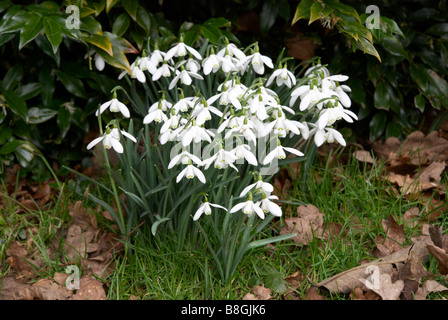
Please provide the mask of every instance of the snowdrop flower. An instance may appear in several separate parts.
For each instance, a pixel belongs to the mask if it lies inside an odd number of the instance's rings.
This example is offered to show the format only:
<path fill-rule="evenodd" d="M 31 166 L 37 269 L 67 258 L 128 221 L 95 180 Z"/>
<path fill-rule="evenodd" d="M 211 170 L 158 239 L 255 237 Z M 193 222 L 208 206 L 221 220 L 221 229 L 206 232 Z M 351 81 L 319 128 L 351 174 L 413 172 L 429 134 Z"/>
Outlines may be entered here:
<path fill-rule="evenodd" d="M 196 59 L 201 60 L 202 60 L 202 57 L 197 50 L 183 43 L 183 39 L 181 38 L 179 43 L 166 52 L 165 59 L 165 60 L 169 60 L 174 57 L 182 57 L 186 56 L 187 52 L 191 53 Z"/>
<path fill-rule="evenodd" d="M 212 96 L 208 99 L 207 98 L 207 103 L 210 105 L 214 103 L 215 101 L 219 99 L 219 105 L 221 105 L 228 106 L 226 105 L 231 104 L 237 109 L 241 109 L 242 107 L 240 101 L 238 100 L 238 96 L 239 92 L 236 90 L 232 91 L 228 91 L 226 87 L 227 86 L 223 86 L 222 91 L 219 93 Z"/>
<path fill-rule="evenodd" d="M 254 166 L 258 166 L 258 162 L 255 156 L 252 152 L 250 146 L 246 144 L 240 144 L 232 150 L 233 153 L 237 159 L 246 159 L 246 161 L 250 164 Z"/>
<path fill-rule="evenodd" d="M 205 58 L 202 62 L 203 73 L 206 75 L 210 74 L 211 72 L 215 73 L 220 69 L 222 61 L 222 57 L 217 56 L 214 52 L 213 47 L 209 56 Z"/>
<path fill-rule="evenodd" d="M 136 142 L 136 139 L 132 135 L 128 133 L 123 130 L 119 130 L 118 128 L 109 129 L 111 128 L 107 127 L 105 132 L 102 137 L 99 137 L 90 142 L 87 147 L 88 151 L 90 149 L 97 144 L 102 141 L 104 148 L 108 149 L 112 148 L 118 153 L 123 153 L 123 147 L 121 143 L 120 142 L 120 133 L 134 142 Z"/>
<path fill-rule="evenodd" d="M 324 142 L 334 143 L 332 142 L 336 141 L 343 146 L 346 146 L 346 143 L 341 133 L 336 130 L 332 128 L 327 128 L 319 129 L 317 125 L 310 123 L 310 125 L 314 127 L 314 128 L 310 130 L 310 135 L 314 134 L 314 141 L 317 147 L 321 146 Z"/>
<path fill-rule="evenodd" d="M 279 139 L 278 142 L 277 147 L 268 154 L 267 155 L 264 160 L 263 163 L 265 165 L 271 162 L 274 158 L 279 159 L 285 159 L 286 157 L 285 150 L 289 152 L 298 156 L 304 156 L 304 154 L 296 149 L 292 148 L 286 147 L 281 146 L 280 141 Z"/>
<path fill-rule="evenodd" d="M 344 107 L 349 108 L 351 105 L 351 100 L 349 96 L 348 96 L 346 92 L 351 92 L 351 88 L 349 86 L 345 85 L 340 85 L 335 88 L 335 92 L 339 98 L 339 100 L 342 104 Z"/>
<path fill-rule="evenodd" d="M 201 65 L 197 62 L 198 61 L 192 58 L 190 58 L 185 62 L 185 66 L 186 70 L 191 71 L 189 72 L 197 73 L 200 71 L 201 67 Z"/>
<path fill-rule="evenodd" d="M 225 150 L 221 147 L 219 151 L 209 158 L 203 161 L 204 169 L 208 169 L 212 162 L 214 161 L 214 167 L 218 169 L 224 169 L 230 166 L 237 171 L 239 170 L 233 165 L 234 161 L 235 163 L 236 157 L 233 152 Z"/>
<path fill-rule="evenodd" d="M 176 70 L 176 75 L 171 82 L 169 86 L 169 90 L 172 90 L 180 79 L 181 84 L 184 84 L 188 86 L 191 85 L 192 81 L 192 77 L 200 80 L 204 80 L 202 76 L 194 72 L 188 71 L 181 65 L 181 71 Z"/>
<path fill-rule="evenodd" d="M 95 67 L 96 67 L 98 71 L 102 71 L 104 69 L 105 65 L 105 61 L 103 57 L 97 53 L 96 52 L 94 59 L 95 63 Z"/>
<path fill-rule="evenodd" d="M 194 222 L 195 221 L 199 219 L 204 212 L 207 215 L 211 215 L 212 212 L 211 207 L 219 208 L 224 210 L 227 211 L 227 209 L 221 205 L 210 203 L 207 200 L 203 203 L 201 205 L 195 213 L 193 217 Z"/>
<path fill-rule="evenodd" d="M 265 126 L 262 136 L 267 136 L 271 131 L 275 134 L 281 137 L 285 137 L 290 132 L 291 132 L 299 136 L 301 132 L 300 129 L 306 129 L 303 124 L 299 122 L 294 120 L 290 120 L 285 117 L 281 111 L 279 111 L 277 116 L 274 120 L 267 124 Z"/>
<path fill-rule="evenodd" d="M 152 77 L 152 81 L 156 81 L 160 79 L 162 76 L 166 78 L 171 76 L 171 72 L 174 71 L 174 68 L 168 65 L 167 61 L 164 61 L 162 65 L 153 73 Z"/>
<path fill-rule="evenodd" d="M 272 201 L 273 200 L 278 200 L 278 197 L 274 195 L 268 196 L 266 196 L 263 192 L 262 195 L 262 199 L 260 202 L 260 206 L 264 213 L 268 213 L 268 212 L 272 213 L 275 216 L 280 217 L 282 214 L 282 210 L 280 206 Z"/>
<path fill-rule="evenodd" d="M 208 121 L 212 119 L 211 113 L 213 113 L 219 117 L 223 117 L 223 113 L 220 110 L 215 107 L 211 106 L 208 106 L 207 102 L 203 99 L 202 103 L 197 104 L 194 108 L 192 115 L 192 116 L 196 118 L 196 123 L 197 125 L 201 125 Z"/>
<path fill-rule="evenodd" d="M 144 117 L 143 122 L 144 124 L 148 124 L 154 121 L 154 122 L 158 123 L 167 121 L 168 119 L 166 115 L 162 109 L 162 105 L 160 101 L 158 103 L 159 107 L 156 109 L 151 109 L 148 114 Z"/>
<path fill-rule="evenodd" d="M 226 56 L 224 55 L 228 55 L 231 57 L 235 56 L 237 59 L 241 60 L 245 58 L 246 56 L 235 44 L 231 43 L 230 44 L 227 38 L 226 41 L 226 46 L 221 49 L 217 54 L 217 56 L 222 57 Z"/>
<path fill-rule="evenodd" d="M 344 108 L 336 102 L 336 106 L 331 106 L 325 109 L 320 112 L 319 118 L 316 124 L 320 130 L 327 126 L 331 126 L 335 122 L 343 118 L 345 120 L 350 123 L 353 123 L 353 119 L 357 120 L 358 118 L 355 113 L 351 111 Z"/>
<path fill-rule="evenodd" d="M 100 106 L 99 110 L 96 111 L 95 115 L 98 116 L 98 114 L 102 114 L 108 107 L 111 112 L 120 112 L 122 113 L 124 117 L 129 118 L 130 114 L 129 110 L 126 106 L 126 105 L 119 101 L 117 98 L 116 92 L 114 92 L 113 97 L 112 99 L 104 103 Z"/>
<path fill-rule="evenodd" d="M 269 78 L 266 84 L 266 86 L 270 86 L 273 82 L 275 78 L 275 80 L 278 87 L 284 84 L 289 88 L 290 88 L 296 84 L 296 78 L 292 72 L 287 69 L 287 67 L 282 67 L 284 68 L 280 68 L 274 71 Z"/>
<path fill-rule="evenodd" d="M 163 134 L 166 131 L 170 129 L 177 129 L 181 120 L 181 118 L 177 115 L 176 114 L 174 109 L 173 108 L 169 119 L 165 120 L 159 132 Z"/>
<path fill-rule="evenodd" d="M 168 168 L 169 169 L 173 168 L 176 165 L 180 163 L 187 165 L 193 162 L 198 165 L 202 167 L 203 163 L 200 159 L 200 158 L 192 154 L 185 150 L 184 151 L 177 155 L 173 157 L 169 163 Z"/>
<path fill-rule="evenodd" d="M 196 177 L 203 183 L 206 183 L 206 179 L 202 171 L 197 168 L 190 163 L 180 172 L 176 179 L 176 182 L 179 183 L 182 178 L 185 177 L 190 180 Z"/>
<path fill-rule="evenodd" d="M 240 61 L 237 65 L 239 67 L 250 64 L 253 68 L 256 73 L 260 75 L 264 73 L 265 69 L 265 65 L 269 67 L 270 68 L 274 68 L 274 66 L 272 62 L 272 59 L 259 53 L 258 45 L 256 45 L 254 53 L 246 57 Z"/>
<path fill-rule="evenodd" d="M 161 98 L 156 102 L 151 105 L 148 111 L 149 112 L 155 111 L 156 109 L 160 109 L 165 112 L 170 109 L 172 108 L 173 104 L 167 100 L 166 101 L 165 94 L 163 93 Z"/>
<path fill-rule="evenodd" d="M 184 97 L 183 94 L 182 92 L 180 98 L 172 107 L 176 112 L 176 113 L 180 111 L 185 112 L 186 112 L 191 108 L 195 105 L 194 104 L 193 101 L 194 97 Z"/>
<path fill-rule="evenodd" d="M 230 213 L 233 213 L 242 210 L 243 213 L 250 216 L 251 215 L 255 212 L 262 220 L 265 216 L 263 211 L 260 207 L 260 203 L 259 202 L 255 203 L 252 201 L 252 195 L 253 194 L 249 193 L 248 200 L 245 202 L 239 203 L 234 206 L 230 211 Z"/>
<path fill-rule="evenodd" d="M 250 190 L 255 189 L 255 192 L 259 193 L 263 193 L 269 195 L 274 191 L 274 187 L 270 183 L 264 182 L 263 183 L 261 174 L 259 174 L 257 182 L 254 183 L 244 188 L 240 195 L 240 197 L 242 197 L 246 195 Z"/>
<path fill-rule="evenodd" d="M 214 137 L 214 135 L 211 131 L 204 128 L 195 124 L 187 124 L 176 129 L 173 134 L 177 136 L 177 140 L 182 142 L 182 145 L 185 147 L 189 145 L 193 141 L 196 143 L 203 141 L 211 142 L 211 137 Z"/>
<path fill-rule="evenodd" d="M 146 82 L 146 77 L 144 73 L 140 68 L 138 65 L 139 64 L 139 60 L 138 58 L 131 66 L 131 78 L 136 78 L 139 82 L 144 83 Z"/>

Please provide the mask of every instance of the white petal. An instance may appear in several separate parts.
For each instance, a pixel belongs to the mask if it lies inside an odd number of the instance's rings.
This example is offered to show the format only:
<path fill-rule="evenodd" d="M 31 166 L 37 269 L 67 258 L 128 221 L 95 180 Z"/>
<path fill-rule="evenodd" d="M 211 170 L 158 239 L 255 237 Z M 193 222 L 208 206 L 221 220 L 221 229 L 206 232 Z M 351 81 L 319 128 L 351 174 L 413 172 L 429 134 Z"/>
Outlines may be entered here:
<path fill-rule="evenodd" d="M 91 141 L 87 146 L 87 150 L 91 149 L 92 147 L 104 139 L 104 136 L 100 137 L 99 137 Z"/>
<path fill-rule="evenodd" d="M 238 211 L 244 207 L 246 206 L 246 202 L 241 202 L 243 203 L 239 203 L 234 206 L 230 211 L 230 213 L 233 213 Z"/>

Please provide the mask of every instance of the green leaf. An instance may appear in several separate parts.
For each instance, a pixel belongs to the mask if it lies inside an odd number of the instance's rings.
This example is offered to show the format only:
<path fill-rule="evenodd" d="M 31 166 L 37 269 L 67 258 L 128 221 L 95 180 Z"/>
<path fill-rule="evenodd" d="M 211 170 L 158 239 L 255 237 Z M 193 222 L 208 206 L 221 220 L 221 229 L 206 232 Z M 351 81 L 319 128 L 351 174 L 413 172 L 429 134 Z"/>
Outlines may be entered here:
<path fill-rule="evenodd" d="M 28 43 L 38 36 L 43 27 L 42 17 L 40 15 L 34 14 L 30 14 L 29 18 L 27 20 L 26 24 L 24 24 L 22 28 L 21 27 L 19 46 L 19 50 L 20 50 Z"/>
<path fill-rule="evenodd" d="M 133 20 L 136 21 L 138 6 L 139 8 L 138 0 L 125 0 L 127 1 L 122 1 L 123 8 L 124 8 L 126 12 L 130 15 Z"/>
<path fill-rule="evenodd" d="M 421 111 L 422 112 L 424 112 L 425 107 L 426 103 L 426 101 L 423 95 L 420 93 L 414 97 L 414 103 L 415 107 Z"/>
<path fill-rule="evenodd" d="M 10 90 L 5 90 L 3 94 L 6 100 L 7 104 L 12 111 L 20 117 L 27 122 L 27 118 L 28 110 L 25 100 L 21 97 L 15 92 Z"/>
<path fill-rule="evenodd" d="M 44 29 L 45 34 L 51 45 L 54 53 L 56 53 L 62 40 L 62 36 L 63 30 L 60 26 L 59 24 L 52 20 L 46 18 L 43 23 Z"/>
<path fill-rule="evenodd" d="M 103 50 L 109 54 L 109 55 L 113 56 L 112 44 L 108 36 L 96 34 L 92 34 L 84 38 L 84 40 L 93 45 Z"/>
<path fill-rule="evenodd" d="M 40 34 L 35 38 L 35 42 L 42 51 L 54 60 L 57 66 L 59 67 L 60 63 L 60 52 L 59 50 L 55 52 L 54 53 L 53 48 L 50 42 L 47 37 L 41 34 Z"/>
<path fill-rule="evenodd" d="M 64 86 L 67 90 L 67 91 L 76 96 L 85 99 L 87 98 L 87 94 L 86 94 L 83 82 L 80 79 L 73 76 L 63 71 L 59 70 L 58 69 L 57 74 L 59 79 Z"/>
<path fill-rule="evenodd" d="M 106 52 L 100 49 L 97 50 L 97 53 L 101 55 L 105 60 L 109 64 L 115 67 L 123 69 L 131 73 L 129 62 L 125 55 L 127 53 L 138 53 L 139 51 L 133 47 L 131 43 L 124 39 L 112 33 L 104 32 L 105 36 L 109 37 L 112 47 L 113 53 L 113 57 Z"/>
<path fill-rule="evenodd" d="M 384 35 L 383 35 L 379 41 L 386 51 L 388 51 L 390 54 L 402 57 L 407 57 L 407 53 L 404 48 L 401 42 L 395 37 Z"/>
<path fill-rule="evenodd" d="M 0 149 L 0 155 L 4 155 L 9 154 L 15 151 L 19 146 L 23 144 L 23 141 L 19 140 L 13 140 L 3 145 Z"/>
<path fill-rule="evenodd" d="M 33 124 L 37 124 L 42 123 L 54 117 L 57 113 L 57 111 L 51 109 L 45 108 L 44 108 L 33 107 L 28 110 L 28 123 Z"/>
<path fill-rule="evenodd" d="M 29 83 L 19 87 L 18 94 L 25 100 L 27 100 L 32 98 L 38 95 L 41 91 L 41 84 L 37 82 L 33 83 Z"/>
<path fill-rule="evenodd" d="M 228 20 L 224 18 L 220 17 L 221 18 L 211 18 L 205 21 L 203 24 L 205 24 L 218 28 L 229 27 L 231 26 L 231 22 Z"/>
<path fill-rule="evenodd" d="M 51 69 L 49 67 L 45 67 L 40 70 L 38 77 L 39 82 L 41 85 L 41 95 L 44 106 L 48 106 L 52 99 L 55 88 L 54 79 L 51 73 L 52 73 Z"/>
<path fill-rule="evenodd" d="M 102 33 L 102 27 L 100 23 L 92 16 L 89 16 L 82 18 L 80 22 L 80 30 L 86 31 L 91 34 L 96 34 L 101 35 Z"/>
<path fill-rule="evenodd" d="M 378 138 L 383 134 L 386 127 L 387 116 L 385 111 L 378 111 L 372 118 L 369 124 L 370 136 L 370 141 L 374 141 Z"/>
<path fill-rule="evenodd" d="M 150 14 L 144 7 L 140 6 L 137 12 L 136 21 L 139 26 L 145 31 L 147 37 L 148 36 L 151 34 L 151 16 Z"/>
<path fill-rule="evenodd" d="M 426 30 L 426 33 L 432 34 L 438 36 L 439 36 L 444 39 L 448 39 L 448 23 L 441 23 L 433 25 Z"/>
<path fill-rule="evenodd" d="M 7 14 L 10 12 L 8 10 L 8 13 L 4 15 L 2 21 L 4 21 L 0 26 L 0 34 L 15 32 L 21 29 L 25 24 L 29 18 L 30 14 L 29 12 L 21 11 L 17 12 L 8 18 Z"/>
<path fill-rule="evenodd" d="M 260 16 L 260 29 L 262 33 L 266 33 L 274 24 L 277 17 L 278 11 L 278 5 L 275 4 L 271 1 L 264 1 L 264 2 L 261 9 Z"/>
<path fill-rule="evenodd" d="M 115 20 L 112 27 L 112 33 L 116 34 L 118 36 L 122 36 L 127 30 L 130 24 L 130 20 L 128 15 L 127 13 L 123 13 L 119 15 Z"/>
<path fill-rule="evenodd" d="M 385 136 L 386 139 L 390 137 L 397 137 L 397 138 L 401 136 L 403 132 L 403 130 L 402 126 L 397 123 L 393 122 L 389 122 L 387 125 L 386 129 Z"/>
<path fill-rule="evenodd" d="M 2 81 L 2 86 L 4 90 L 8 90 L 13 89 L 19 84 L 23 76 L 23 68 L 22 64 L 18 63 L 14 65 L 7 71 L 7 72 L 5 76 Z"/>
<path fill-rule="evenodd" d="M 211 26 L 205 25 L 201 25 L 200 28 L 201 34 L 212 43 L 217 45 L 222 34 L 219 29 Z"/>
<path fill-rule="evenodd" d="M 377 85 L 375 89 L 374 96 L 374 102 L 375 108 L 379 109 L 388 110 L 390 109 L 390 102 L 389 91 L 387 90 L 385 81 L 380 81 Z"/>
<path fill-rule="evenodd" d="M 154 222 L 151 227 L 151 232 L 154 237 L 156 235 L 156 231 L 159 225 L 163 222 L 170 220 L 171 219 L 166 217 L 164 218 L 158 218 L 157 221 Z"/>
<path fill-rule="evenodd" d="M 309 24 L 320 18 L 320 14 L 322 11 L 323 7 L 321 3 L 319 2 L 314 2 L 310 9 L 310 17 L 308 25 Z"/>
<path fill-rule="evenodd" d="M 60 130 L 61 134 L 61 139 L 64 139 L 70 127 L 71 115 L 70 111 L 65 108 L 67 107 L 61 106 L 57 113 L 57 124 Z"/>
<path fill-rule="evenodd" d="M 309 19 L 310 15 L 310 9 L 313 3 L 313 1 L 311 0 L 301 0 L 296 9 L 294 16 L 292 20 L 291 25 L 294 25 L 298 20 L 303 19 Z"/>

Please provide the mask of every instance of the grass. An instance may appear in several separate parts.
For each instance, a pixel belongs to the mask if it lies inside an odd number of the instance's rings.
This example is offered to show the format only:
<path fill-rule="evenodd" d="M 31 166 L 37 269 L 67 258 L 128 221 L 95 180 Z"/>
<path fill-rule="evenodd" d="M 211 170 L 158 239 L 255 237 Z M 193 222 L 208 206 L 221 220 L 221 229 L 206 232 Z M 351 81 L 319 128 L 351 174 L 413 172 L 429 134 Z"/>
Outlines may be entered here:
<path fill-rule="evenodd" d="M 382 178 L 385 169 L 384 164 L 366 165 L 350 157 L 346 162 L 340 160 L 343 152 L 339 149 L 315 163 L 306 181 L 306 189 L 302 188 L 301 177 L 292 177 L 292 186 L 284 198 L 292 203 L 311 203 L 324 213 L 324 223 L 337 223 L 346 231 L 329 242 L 316 238 L 305 246 L 297 246 L 291 241 L 276 243 L 273 247 L 254 250 L 244 257 L 232 282 L 226 285 L 221 283 L 212 258 L 208 253 L 204 243 L 190 244 L 180 251 L 169 235 L 161 235 L 156 243 L 149 237 L 150 225 L 144 225 L 126 241 L 125 249 L 116 259 L 114 272 L 106 278 L 108 299 L 128 300 L 132 297 L 151 300 L 198 300 L 202 299 L 217 300 L 240 299 L 258 284 L 271 288 L 273 299 L 283 299 L 287 286 L 284 279 L 297 271 L 307 275 L 313 282 L 319 282 L 336 274 L 357 266 L 364 259 L 374 259 L 372 253 L 375 247 L 375 237 L 385 234 L 381 222 L 391 214 L 399 224 L 405 224 L 406 244 L 411 244 L 411 238 L 420 234 L 418 230 L 407 225 L 402 214 L 413 206 L 421 206 L 418 199 L 410 200 L 394 192 L 390 184 Z M 11 241 L 16 240 L 27 244 L 44 255 L 58 229 L 71 220 L 66 206 L 67 198 L 76 198 L 76 193 L 65 190 L 48 205 L 38 210 L 20 210 L 20 204 L 11 195 L 6 198 L 7 206 L 0 209 L 0 275 L 6 275 L 10 269 L 6 263 L 6 249 Z M 66 260 L 53 261 L 47 257 L 44 262 L 48 272 L 41 277 L 50 276 L 55 272 L 64 272 L 60 266 Z M 288 215 L 294 216 L 297 206 L 288 204 L 290 211 L 277 223 L 273 224 L 271 229 L 265 231 L 267 236 L 277 232 Z M 303 281 L 293 292 L 296 297 L 303 298 L 310 286 L 307 281 Z M 437 261 L 431 258 L 426 267 L 437 274 Z M 448 221 L 445 215 L 436 221 L 445 231 Z M 350 299 L 343 295 L 331 295 L 330 299 Z M 429 297 L 436 299 L 444 296 L 438 293 Z M 446 173 L 442 181 L 448 181 Z"/>

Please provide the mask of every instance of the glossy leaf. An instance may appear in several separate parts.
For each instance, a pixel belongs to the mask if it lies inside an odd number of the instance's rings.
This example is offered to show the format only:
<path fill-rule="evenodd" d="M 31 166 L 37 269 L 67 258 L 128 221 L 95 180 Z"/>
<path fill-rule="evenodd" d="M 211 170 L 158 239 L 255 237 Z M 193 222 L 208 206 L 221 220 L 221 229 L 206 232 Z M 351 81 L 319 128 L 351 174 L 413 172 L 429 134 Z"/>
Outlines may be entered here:
<path fill-rule="evenodd" d="M 84 40 L 93 45 L 103 50 L 109 54 L 109 55 L 113 56 L 114 53 L 112 49 L 112 45 L 109 37 L 105 35 L 93 34 L 89 36 L 84 38 Z"/>
<path fill-rule="evenodd" d="M 128 14 L 126 13 L 122 13 L 116 18 L 112 26 L 112 33 L 116 34 L 118 36 L 122 36 L 128 29 L 130 24 L 130 20 Z"/>
<path fill-rule="evenodd" d="M 59 79 L 64 86 L 67 90 L 67 91 L 76 96 L 85 99 L 87 98 L 87 94 L 86 94 L 83 82 L 80 79 L 73 76 L 63 71 L 59 70 L 58 69 L 57 74 Z"/>
<path fill-rule="evenodd" d="M 292 20 L 291 25 L 293 25 L 298 21 L 301 19 L 309 19 L 310 15 L 310 10 L 313 3 L 313 1 L 311 0 L 301 0 L 296 9 L 294 16 Z"/>
<path fill-rule="evenodd" d="M 2 81 L 2 86 L 4 90 L 8 90 L 13 89 L 19 84 L 22 79 L 23 75 L 23 66 L 20 64 L 15 64 L 7 71 Z"/>
<path fill-rule="evenodd" d="M 47 38 L 51 44 L 51 45 L 55 54 L 58 50 L 59 46 L 62 41 L 62 38 L 63 30 L 60 25 L 53 20 L 48 19 L 44 19 L 43 25 L 44 27 L 44 31 Z"/>
<path fill-rule="evenodd" d="M 123 8 L 124 8 L 126 12 L 130 15 L 133 20 L 136 21 L 137 17 L 137 11 L 139 6 L 138 1 L 139 0 L 125 0 L 127 1 L 122 1 Z"/>
<path fill-rule="evenodd" d="M 386 126 L 387 121 L 387 117 L 386 112 L 382 111 L 376 113 L 375 114 L 372 118 L 369 124 L 370 136 L 370 141 L 374 141 L 378 138 L 384 133 Z"/>
<path fill-rule="evenodd" d="M 34 14 L 30 14 L 29 17 L 26 22 L 21 29 L 20 33 L 19 50 L 20 50 L 28 43 L 34 39 L 38 36 L 43 27 L 43 23 L 42 18 L 40 15 Z"/>
<path fill-rule="evenodd" d="M 320 18 L 320 15 L 323 8 L 322 4 L 319 2 L 314 2 L 311 7 L 310 10 L 310 16 L 308 25 L 309 24 Z"/>
<path fill-rule="evenodd" d="M 28 110 L 28 123 L 33 124 L 37 124 L 42 123 L 54 117 L 57 113 L 57 111 L 51 109 L 45 108 L 44 108 L 33 107 Z"/>
<path fill-rule="evenodd" d="M 25 100 L 21 97 L 15 92 L 10 90 L 3 91 L 3 93 L 6 100 L 6 102 L 9 108 L 16 114 L 24 120 L 27 121 L 28 108 L 27 107 Z"/>

